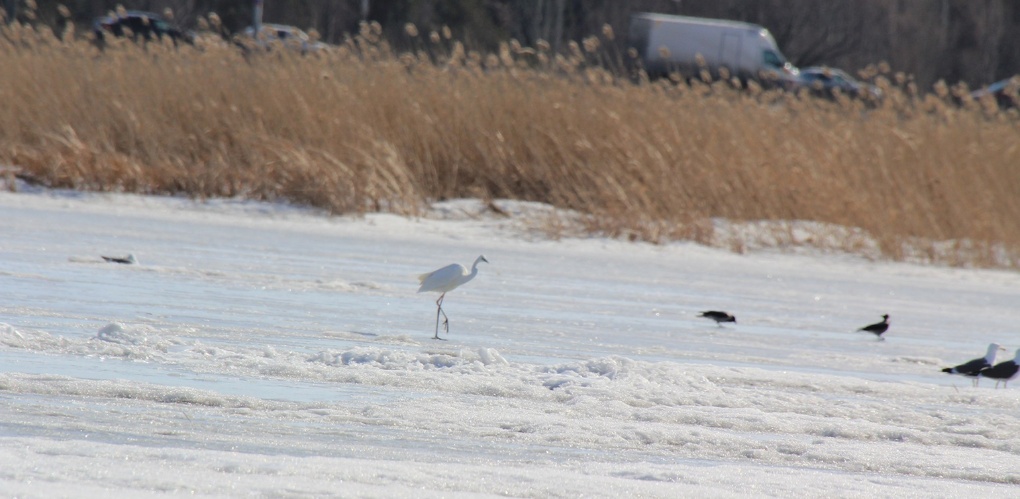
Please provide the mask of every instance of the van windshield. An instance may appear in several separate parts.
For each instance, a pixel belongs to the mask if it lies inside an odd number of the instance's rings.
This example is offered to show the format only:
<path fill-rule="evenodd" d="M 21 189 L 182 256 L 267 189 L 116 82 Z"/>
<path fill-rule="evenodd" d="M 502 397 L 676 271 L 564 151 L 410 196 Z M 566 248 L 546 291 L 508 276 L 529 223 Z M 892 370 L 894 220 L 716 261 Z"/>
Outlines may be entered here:
<path fill-rule="evenodd" d="M 780 56 L 774 52 L 770 50 L 763 51 L 764 62 L 766 65 L 781 69 L 785 66 L 785 60 Z"/>

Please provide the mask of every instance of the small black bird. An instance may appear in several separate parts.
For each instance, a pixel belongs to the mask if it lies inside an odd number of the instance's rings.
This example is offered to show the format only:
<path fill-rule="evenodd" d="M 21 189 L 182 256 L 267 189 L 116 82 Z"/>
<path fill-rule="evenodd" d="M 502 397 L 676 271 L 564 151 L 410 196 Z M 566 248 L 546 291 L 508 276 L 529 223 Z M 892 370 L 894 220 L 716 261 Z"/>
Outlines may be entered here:
<path fill-rule="evenodd" d="M 880 341 L 885 339 L 881 336 L 888 330 L 889 324 L 889 315 L 884 313 L 883 317 L 883 321 L 878 323 L 872 324 L 858 329 L 858 331 L 863 331 L 872 333 L 876 335 Z"/>
<path fill-rule="evenodd" d="M 723 327 L 721 323 L 726 322 L 730 322 L 737 323 L 735 316 L 723 311 L 704 311 L 697 316 L 711 319 L 715 321 L 719 327 Z"/>
<path fill-rule="evenodd" d="M 133 254 L 129 253 L 129 254 L 123 257 L 119 257 L 101 256 L 107 262 L 123 264 L 134 264 L 138 262 Z"/>
<path fill-rule="evenodd" d="M 997 364 L 994 366 L 983 370 L 978 373 L 978 376 L 996 380 L 996 388 L 998 388 L 999 382 L 1003 382 L 1005 388 L 1009 381 L 1013 379 L 1020 371 L 1020 349 L 1018 349 L 1015 358 L 1011 360 Z"/>
<path fill-rule="evenodd" d="M 973 378 L 972 382 L 976 387 L 978 380 L 978 375 L 980 371 L 992 367 L 995 361 L 996 355 L 999 350 L 1004 350 L 1001 346 L 995 343 L 989 344 L 985 357 L 977 358 L 951 368 L 944 368 L 942 372 L 953 374 L 958 374 L 971 377 Z"/>

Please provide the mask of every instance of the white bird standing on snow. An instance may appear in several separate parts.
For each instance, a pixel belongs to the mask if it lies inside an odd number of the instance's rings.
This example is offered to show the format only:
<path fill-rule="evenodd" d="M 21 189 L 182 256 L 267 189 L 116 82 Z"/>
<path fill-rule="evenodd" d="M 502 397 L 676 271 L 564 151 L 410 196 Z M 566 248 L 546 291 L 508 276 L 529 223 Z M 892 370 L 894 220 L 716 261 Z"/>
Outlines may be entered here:
<path fill-rule="evenodd" d="M 481 262 L 488 262 L 484 255 L 480 255 L 475 261 L 471 268 L 470 272 L 461 264 L 454 263 L 431 272 L 419 275 L 420 287 L 418 292 L 441 292 L 440 296 L 436 302 L 437 308 L 436 328 L 434 339 L 439 339 L 438 332 L 439 319 L 440 313 L 444 318 L 444 331 L 449 332 L 448 318 L 442 308 L 442 303 L 446 293 L 472 280 L 478 273 L 477 265 Z"/>

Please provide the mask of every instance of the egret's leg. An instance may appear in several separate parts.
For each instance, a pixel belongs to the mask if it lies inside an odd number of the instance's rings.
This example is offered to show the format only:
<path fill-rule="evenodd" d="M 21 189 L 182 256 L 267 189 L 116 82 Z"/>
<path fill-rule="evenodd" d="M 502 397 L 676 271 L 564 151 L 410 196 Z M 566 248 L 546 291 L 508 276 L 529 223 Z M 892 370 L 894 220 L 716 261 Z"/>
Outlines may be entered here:
<path fill-rule="evenodd" d="M 448 320 L 445 313 L 441 307 L 444 296 L 445 298 L 445 293 L 442 293 L 436 303 L 437 305 L 437 315 L 436 324 L 435 335 L 433 339 L 439 339 L 438 334 L 439 317 L 441 313 L 444 318 L 444 326 L 447 333 L 448 333 Z"/>
<path fill-rule="evenodd" d="M 442 302 L 445 296 L 445 292 L 443 294 L 438 301 L 439 309 L 442 314 L 444 319 L 443 323 L 445 330 L 445 332 L 449 333 L 449 327 L 448 318 L 444 311 L 441 309 Z"/>

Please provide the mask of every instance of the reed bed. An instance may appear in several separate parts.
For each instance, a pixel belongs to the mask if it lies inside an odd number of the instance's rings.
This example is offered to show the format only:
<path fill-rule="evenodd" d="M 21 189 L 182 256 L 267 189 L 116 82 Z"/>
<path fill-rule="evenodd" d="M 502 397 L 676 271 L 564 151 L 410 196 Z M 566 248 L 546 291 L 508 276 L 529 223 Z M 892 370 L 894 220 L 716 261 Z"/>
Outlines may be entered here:
<path fill-rule="evenodd" d="M 943 264 L 1020 268 L 1020 119 L 1015 111 L 999 111 L 987 102 L 954 102 L 954 90 L 942 85 L 930 92 L 917 91 L 903 75 L 875 74 L 887 97 L 877 104 L 842 98 L 833 101 L 750 88 L 726 80 L 675 84 L 669 80 L 651 82 L 624 69 L 626 56 L 604 48 L 611 31 L 572 46 L 569 54 L 557 56 L 542 44 L 533 48 L 506 43 L 497 54 L 473 53 L 444 33 L 420 34 L 408 27 L 408 53 L 397 53 L 379 38 L 379 26 L 368 26 L 335 50 L 305 55 L 280 47 L 267 51 L 242 51 L 213 37 L 202 37 L 195 47 L 156 43 L 140 45 L 120 40 L 101 52 L 86 39 L 55 35 L 46 29 L 14 25 L 0 35 L 0 97 L 0 162 L 23 179 L 50 187 L 210 197 L 239 196 L 316 206 L 338 214 L 383 210 L 415 216 L 435 200 L 466 197 L 538 201 L 580 213 L 589 232 L 655 242 L 687 239 L 717 245 L 716 222 L 820 222 L 812 226 L 852 228 L 834 244 L 844 251 L 876 250 L 886 258 L 927 260 Z M 808 245 L 833 238 L 820 235 L 787 242 Z"/>

